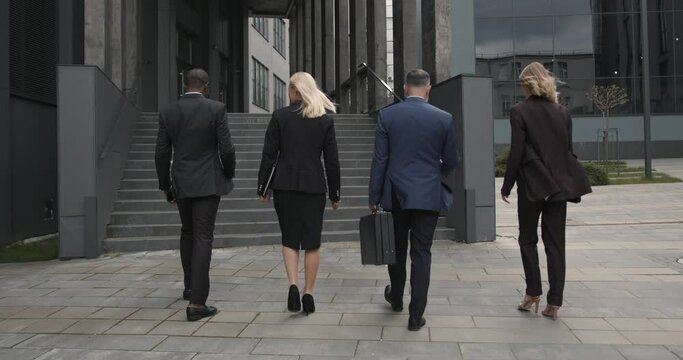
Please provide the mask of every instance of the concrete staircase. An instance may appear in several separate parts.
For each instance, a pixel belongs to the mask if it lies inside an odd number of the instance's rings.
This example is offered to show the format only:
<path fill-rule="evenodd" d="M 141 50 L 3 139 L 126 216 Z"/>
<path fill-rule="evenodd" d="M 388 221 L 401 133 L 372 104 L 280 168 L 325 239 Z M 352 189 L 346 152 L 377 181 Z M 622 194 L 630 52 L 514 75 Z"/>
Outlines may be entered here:
<path fill-rule="evenodd" d="M 179 245 L 180 221 L 176 207 L 167 203 L 159 190 L 154 165 L 154 154 L 158 117 L 157 113 L 142 113 L 136 126 L 124 175 L 108 228 L 104 247 L 106 251 L 138 251 L 176 249 Z M 255 191 L 265 131 L 270 118 L 269 114 L 231 114 L 229 122 L 233 141 L 237 151 L 237 166 L 234 191 L 222 199 L 216 221 L 214 247 L 274 244 L 280 244 L 279 226 L 272 204 L 263 204 L 256 200 Z M 323 241 L 358 241 L 358 219 L 368 213 L 367 189 L 374 141 L 374 120 L 365 115 L 334 115 L 342 172 L 342 208 L 333 212 L 328 201 L 323 230 Z M 435 239 L 453 239 L 453 230 L 444 227 L 441 220 Z"/>

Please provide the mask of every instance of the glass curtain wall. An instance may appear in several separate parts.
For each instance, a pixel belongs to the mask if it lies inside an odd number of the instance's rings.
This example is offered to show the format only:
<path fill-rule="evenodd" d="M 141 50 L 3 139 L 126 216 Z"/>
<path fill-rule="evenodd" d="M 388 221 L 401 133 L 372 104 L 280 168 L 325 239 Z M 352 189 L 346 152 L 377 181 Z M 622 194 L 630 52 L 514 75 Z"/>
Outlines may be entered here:
<path fill-rule="evenodd" d="M 494 80 L 494 117 L 507 118 L 511 106 L 523 98 L 517 79 L 521 70 L 532 61 L 541 62 L 561 80 L 559 101 L 568 107 L 574 115 L 593 116 L 598 113 L 586 95 L 594 84 L 603 85 L 615 84 L 624 87 L 629 95 L 629 102 L 615 109 L 612 113 L 625 115 L 642 113 L 642 51 L 640 35 L 640 0 L 476 0 L 475 5 L 475 25 L 477 73 L 492 76 Z M 652 113 L 662 114 L 683 113 L 683 0 L 648 0 Z"/>

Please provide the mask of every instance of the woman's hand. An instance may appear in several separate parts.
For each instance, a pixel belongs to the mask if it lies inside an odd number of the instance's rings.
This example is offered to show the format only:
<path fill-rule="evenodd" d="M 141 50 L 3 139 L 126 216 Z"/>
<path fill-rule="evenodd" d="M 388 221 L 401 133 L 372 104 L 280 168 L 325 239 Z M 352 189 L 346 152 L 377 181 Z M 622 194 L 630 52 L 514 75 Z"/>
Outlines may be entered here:
<path fill-rule="evenodd" d="M 501 193 L 501 197 L 502 199 L 505 203 L 510 204 L 509 199 L 508 201 L 508 196 L 505 195 Z"/>
<path fill-rule="evenodd" d="M 337 202 L 333 202 L 332 205 L 333 210 L 336 210 L 340 208 L 340 203 L 342 202 L 338 201 Z"/>

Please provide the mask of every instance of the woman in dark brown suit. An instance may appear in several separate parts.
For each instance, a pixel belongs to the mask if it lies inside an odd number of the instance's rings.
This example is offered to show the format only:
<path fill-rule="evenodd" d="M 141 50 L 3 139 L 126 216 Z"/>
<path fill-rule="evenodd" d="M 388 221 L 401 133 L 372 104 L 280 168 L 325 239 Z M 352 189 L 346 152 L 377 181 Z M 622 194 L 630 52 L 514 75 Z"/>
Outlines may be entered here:
<path fill-rule="evenodd" d="M 568 108 L 557 104 L 556 79 L 542 64 L 535 62 L 527 66 L 519 77 L 526 99 L 514 106 L 510 114 L 511 132 L 511 150 L 501 194 L 504 202 L 509 203 L 508 197 L 516 181 L 518 190 L 518 200 L 519 242 L 526 281 L 526 294 L 518 306 L 518 310 L 529 311 L 533 306 L 537 313 L 542 291 L 537 247 L 538 239 L 538 218 L 542 215 L 542 235 L 548 266 L 549 289 L 547 295 L 547 305 L 542 314 L 553 319 L 557 319 L 557 312 L 562 304 L 566 269 L 565 254 L 565 232 L 567 201 L 578 202 L 581 196 L 591 192 L 589 180 L 573 152 L 572 139 L 572 122 Z"/>
<path fill-rule="evenodd" d="M 291 105 L 275 111 L 267 129 L 259 174 L 258 193 L 263 194 L 274 163 L 276 167 L 272 182 L 275 209 L 277 213 L 282 234 L 283 256 L 289 284 L 288 311 L 298 311 L 302 308 L 307 315 L 315 311 L 314 299 L 312 295 L 320 260 L 321 235 L 323 223 L 323 215 L 326 203 L 326 191 L 335 211 L 340 205 L 340 166 L 333 119 L 326 113 L 335 111 L 335 106 L 317 86 L 312 76 L 304 72 L 297 72 L 290 78 L 289 93 Z M 299 299 L 298 278 L 299 250 L 304 250 L 305 284 L 303 297 Z M 268 197 L 261 196 L 261 201 L 268 202 Z M 324 170 L 321 161 L 321 153 L 324 159 Z"/>

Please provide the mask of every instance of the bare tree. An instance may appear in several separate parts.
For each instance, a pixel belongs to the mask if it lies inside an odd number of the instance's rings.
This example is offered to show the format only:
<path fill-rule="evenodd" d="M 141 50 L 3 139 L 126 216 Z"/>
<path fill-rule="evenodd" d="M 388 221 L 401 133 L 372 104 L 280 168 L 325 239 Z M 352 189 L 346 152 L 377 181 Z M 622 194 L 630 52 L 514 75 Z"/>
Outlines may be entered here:
<path fill-rule="evenodd" d="M 591 90 L 591 92 L 587 94 L 588 97 L 602 113 L 603 119 L 603 127 L 602 134 L 603 138 L 604 158 L 605 164 L 607 164 L 609 160 L 609 137 L 608 135 L 610 110 L 616 107 L 624 104 L 628 102 L 628 95 L 625 89 L 617 85 L 610 85 L 604 86 L 598 85 L 594 85 Z"/>

